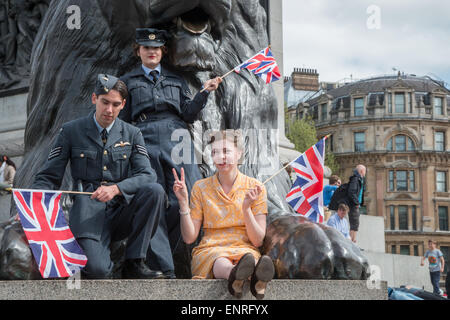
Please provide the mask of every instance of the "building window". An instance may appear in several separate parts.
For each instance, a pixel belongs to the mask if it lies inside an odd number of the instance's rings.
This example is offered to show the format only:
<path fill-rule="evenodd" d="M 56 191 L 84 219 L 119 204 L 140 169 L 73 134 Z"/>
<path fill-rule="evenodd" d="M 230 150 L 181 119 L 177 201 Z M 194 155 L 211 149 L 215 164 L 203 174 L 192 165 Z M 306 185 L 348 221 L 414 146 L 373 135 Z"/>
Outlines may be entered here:
<path fill-rule="evenodd" d="M 437 115 L 443 115 L 443 98 L 441 97 L 435 97 L 434 100 L 434 114 Z"/>
<path fill-rule="evenodd" d="M 439 192 L 447 192 L 447 172 L 443 171 L 437 171 L 436 174 L 436 191 Z"/>
<path fill-rule="evenodd" d="M 391 252 L 392 254 L 396 254 L 396 245 L 391 245 Z"/>
<path fill-rule="evenodd" d="M 328 139 L 328 141 L 329 151 L 333 152 L 334 150 L 334 142 L 333 135 L 330 135 Z"/>
<path fill-rule="evenodd" d="M 387 151 L 396 151 L 400 152 L 407 151 L 413 151 L 416 149 L 413 141 L 410 137 L 403 135 L 398 135 L 388 140 L 388 142 L 386 146 Z"/>
<path fill-rule="evenodd" d="M 406 170 L 390 170 L 389 173 L 389 187 L 388 191 L 407 191 L 411 192 L 415 191 L 415 172 L 412 170 L 408 171 Z"/>
<path fill-rule="evenodd" d="M 396 174 L 396 190 L 399 191 L 408 191 L 408 184 L 407 175 L 407 171 L 396 171 L 395 176 Z"/>
<path fill-rule="evenodd" d="M 405 95 L 402 93 L 395 93 L 395 113 L 404 113 L 406 112 L 405 107 Z"/>
<path fill-rule="evenodd" d="M 403 255 L 410 255 L 410 250 L 409 245 L 400 245 L 400 254 Z"/>
<path fill-rule="evenodd" d="M 416 206 L 412 206 L 411 208 L 412 212 L 411 217 L 412 215 L 412 228 L 413 230 L 417 230 L 417 219 Z"/>
<path fill-rule="evenodd" d="M 440 206 L 438 207 L 439 225 L 439 230 L 444 231 L 449 231 L 448 218 L 448 207 L 444 206 Z"/>
<path fill-rule="evenodd" d="M 445 145 L 444 132 L 438 132 L 440 131 L 436 132 L 435 133 L 435 150 L 438 151 L 445 151 Z"/>
<path fill-rule="evenodd" d="M 394 191 L 395 189 L 395 188 L 394 171 L 390 170 L 392 171 L 389 171 L 389 191 Z"/>
<path fill-rule="evenodd" d="M 395 207 L 391 205 L 389 208 L 390 208 L 390 228 L 391 230 L 395 230 Z"/>
<path fill-rule="evenodd" d="M 409 191 L 415 191 L 415 172 L 413 171 L 409 171 Z"/>
<path fill-rule="evenodd" d="M 327 103 L 325 103 L 321 105 L 321 120 L 323 121 L 327 120 Z"/>
<path fill-rule="evenodd" d="M 361 152 L 365 151 L 365 133 L 363 132 L 356 132 L 358 133 L 354 133 L 354 144 L 355 152 Z"/>
<path fill-rule="evenodd" d="M 418 245 L 414 245 L 413 249 L 414 251 L 414 256 L 419 256 L 418 251 Z"/>
<path fill-rule="evenodd" d="M 356 98 L 358 99 L 354 99 L 354 115 L 357 116 L 363 116 L 364 114 L 364 98 Z"/>
<path fill-rule="evenodd" d="M 388 113 L 392 113 L 392 93 L 389 93 L 388 96 Z"/>
<path fill-rule="evenodd" d="M 399 230 L 408 230 L 408 207 L 406 206 L 398 206 L 399 225 Z"/>
<path fill-rule="evenodd" d="M 413 97 L 411 91 L 409 94 L 409 112 L 412 113 L 413 113 L 413 99 L 412 101 Z"/>

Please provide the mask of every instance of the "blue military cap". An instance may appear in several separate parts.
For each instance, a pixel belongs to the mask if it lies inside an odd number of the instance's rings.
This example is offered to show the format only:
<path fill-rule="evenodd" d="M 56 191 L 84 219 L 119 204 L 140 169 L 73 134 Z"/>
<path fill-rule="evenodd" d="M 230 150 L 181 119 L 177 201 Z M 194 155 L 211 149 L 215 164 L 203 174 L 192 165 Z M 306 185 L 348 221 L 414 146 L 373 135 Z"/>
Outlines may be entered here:
<path fill-rule="evenodd" d="M 119 79 L 116 77 L 110 75 L 104 74 L 99 74 L 97 80 L 95 88 L 95 91 L 94 91 L 97 96 L 101 95 L 108 94 L 110 90 L 114 87 Z"/>
<path fill-rule="evenodd" d="M 169 36 L 168 32 L 164 30 L 160 30 L 152 28 L 139 28 L 137 29 L 136 30 L 136 41 L 139 45 L 151 47 L 160 47 L 164 45 L 168 40 Z"/>

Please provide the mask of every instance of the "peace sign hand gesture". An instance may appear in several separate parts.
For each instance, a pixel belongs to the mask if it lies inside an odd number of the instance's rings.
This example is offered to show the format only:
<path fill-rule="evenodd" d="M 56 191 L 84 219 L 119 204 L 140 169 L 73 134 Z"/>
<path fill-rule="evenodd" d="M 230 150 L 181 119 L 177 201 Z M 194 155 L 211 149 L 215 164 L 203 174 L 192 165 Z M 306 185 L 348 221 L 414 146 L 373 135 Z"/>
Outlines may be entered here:
<path fill-rule="evenodd" d="M 173 167 L 172 171 L 175 179 L 173 187 L 174 194 L 175 194 L 178 200 L 180 207 L 180 209 L 184 208 L 188 208 L 189 204 L 188 203 L 188 191 L 185 182 L 185 175 L 184 170 L 185 169 L 181 168 L 181 179 L 179 179 L 176 171 Z"/>

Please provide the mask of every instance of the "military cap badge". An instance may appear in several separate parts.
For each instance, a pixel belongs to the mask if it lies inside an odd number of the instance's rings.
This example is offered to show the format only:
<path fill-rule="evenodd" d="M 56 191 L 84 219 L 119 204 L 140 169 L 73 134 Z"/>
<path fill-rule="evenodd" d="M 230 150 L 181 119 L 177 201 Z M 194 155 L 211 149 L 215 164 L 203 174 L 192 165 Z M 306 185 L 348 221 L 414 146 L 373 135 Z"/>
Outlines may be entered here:
<path fill-rule="evenodd" d="M 109 93 L 109 92 L 116 84 L 119 79 L 113 76 L 105 74 L 99 74 L 97 80 L 97 81 L 95 89 L 95 93 L 97 96 L 100 95 Z"/>

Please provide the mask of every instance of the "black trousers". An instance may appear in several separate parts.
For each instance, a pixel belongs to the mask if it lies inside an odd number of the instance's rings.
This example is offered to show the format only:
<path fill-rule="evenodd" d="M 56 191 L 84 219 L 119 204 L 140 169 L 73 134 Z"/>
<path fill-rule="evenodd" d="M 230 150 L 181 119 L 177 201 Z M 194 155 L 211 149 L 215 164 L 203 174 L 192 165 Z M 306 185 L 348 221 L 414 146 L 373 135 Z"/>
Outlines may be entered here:
<path fill-rule="evenodd" d="M 359 208 L 358 206 L 353 206 L 349 208 L 351 209 L 350 210 L 348 214 L 349 219 L 350 229 L 352 231 L 358 231 L 359 229 L 359 219 L 360 215 Z"/>
<path fill-rule="evenodd" d="M 88 259 L 86 266 L 82 271 L 83 277 L 94 279 L 103 279 L 112 277 L 113 265 L 110 256 L 110 246 L 111 242 L 128 238 L 125 254 L 125 259 L 145 259 L 151 239 L 154 235 L 158 226 L 160 216 L 164 212 L 166 205 L 166 196 L 164 191 L 160 185 L 155 183 L 141 187 L 132 200 L 129 205 L 112 201 L 107 206 L 105 219 L 102 233 L 99 240 L 87 238 L 78 238 L 77 240 Z"/>

